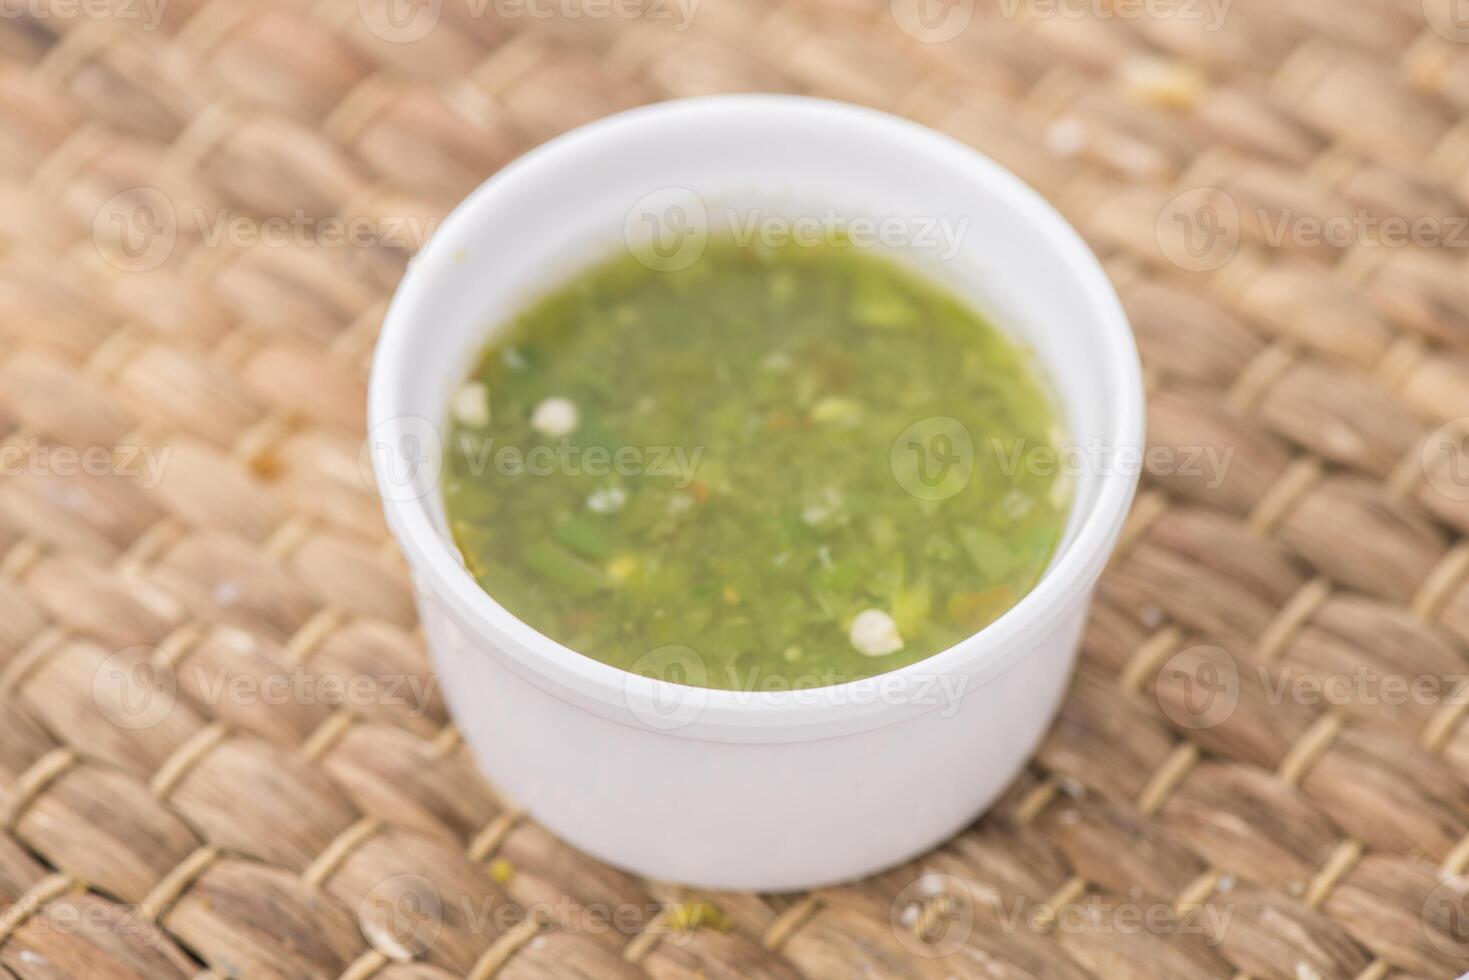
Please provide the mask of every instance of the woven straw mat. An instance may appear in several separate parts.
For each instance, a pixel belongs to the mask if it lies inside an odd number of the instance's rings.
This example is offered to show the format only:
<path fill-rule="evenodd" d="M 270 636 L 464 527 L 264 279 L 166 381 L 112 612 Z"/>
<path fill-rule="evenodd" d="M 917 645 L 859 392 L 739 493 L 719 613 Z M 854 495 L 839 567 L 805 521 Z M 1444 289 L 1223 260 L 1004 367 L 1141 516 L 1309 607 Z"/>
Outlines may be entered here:
<path fill-rule="evenodd" d="M 760 0 L 594 4 L 431 0 L 9 0 L 0 7 L 0 926 L 0 976 L 158 978 L 910 977 L 1375 979 L 1450 978 L 1469 968 L 1463 880 L 1469 861 L 1469 730 L 1458 685 L 1469 668 L 1469 490 L 1460 417 L 1469 416 L 1469 294 L 1461 219 L 1469 204 L 1469 10 L 1444 0 L 1242 0 L 1223 2 Z M 483 783 L 433 687 L 405 573 L 359 469 L 368 358 L 391 291 L 424 230 L 498 166 L 554 134 L 616 110 L 669 97 L 749 89 L 815 93 L 904 113 L 984 150 L 1054 200 L 1101 256 L 1131 315 L 1146 362 L 1153 452 L 1121 547 L 1102 584 L 1069 698 L 1034 761 L 990 814 L 937 851 L 860 884 L 796 896 L 706 895 L 632 877 L 574 852 Z"/>

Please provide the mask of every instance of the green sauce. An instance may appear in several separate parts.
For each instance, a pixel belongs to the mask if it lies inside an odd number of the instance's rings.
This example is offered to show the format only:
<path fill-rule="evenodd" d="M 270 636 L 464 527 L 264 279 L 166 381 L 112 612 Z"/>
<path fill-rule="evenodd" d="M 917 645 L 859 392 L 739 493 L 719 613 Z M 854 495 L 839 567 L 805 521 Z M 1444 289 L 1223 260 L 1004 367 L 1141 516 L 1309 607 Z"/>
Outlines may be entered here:
<path fill-rule="evenodd" d="M 1056 466 L 1057 413 L 1027 354 L 952 295 L 885 260 L 844 246 L 764 248 L 723 243 L 681 272 L 654 272 L 628 257 L 587 271 L 528 310 L 499 334 L 454 402 L 443 487 L 448 521 L 468 568 L 485 590 L 522 621 L 578 652 L 618 667 L 720 689 L 765 690 L 820 686 L 878 674 L 924 659 L 986 626 L 1034 587 L 1065 528 L 1070 488 Z"/>

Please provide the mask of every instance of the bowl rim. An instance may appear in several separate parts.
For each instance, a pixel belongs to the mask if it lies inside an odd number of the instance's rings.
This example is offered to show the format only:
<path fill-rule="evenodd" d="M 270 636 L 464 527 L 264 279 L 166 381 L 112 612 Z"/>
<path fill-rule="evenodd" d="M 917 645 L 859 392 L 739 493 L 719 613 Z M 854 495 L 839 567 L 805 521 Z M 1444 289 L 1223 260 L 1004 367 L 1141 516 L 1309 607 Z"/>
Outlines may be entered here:
<path fill-rule="evenodd" d="M 904 703 L 904 695 L 941 678 L 968 676 L 965 695 L 1001 673 L 1027 650 L 1027 642 L 1088 596 L 1125 522 L 1139 474 L 1114 468 L 1098 474 L 1096 496 L 1068 546 L 1024 597 L 978 632 L 922 660 L 874 677 L 809 689 L 822 695 L 798 698 L 793 691 L 748 692 L 689 687 L 639 675 L 588 657 L 538 632 L 502 607 L 471 577 L 449 543 L 436 532 L 425 495 L 408 500 L 381 494 L 388 525 L 407 558 L 419 592 L 440 602 L 458 624 L 480 638 L 518 674 L 550 693 L 612 719 L 648 728 L 647 718 L 665 715 L 667 705 L 697 702 L 696 718 L 667 731 L 684 737 L 801 738 L 871 729 L 937 708 L 933 703 Z M 415 315 L 434 288 L 434 244 L 454 240 L 458 230 L 492 221 L 498 204 L 518 194 L 536 170 L 559 158 L 610 153 L 621 142 L 682 123 L 707 127 L 718 118 L 807 117 L 812 124 L 862 127 L 903 147 L 904 152 L 942 161 L 1008 198 L 1060 259 L 1059 271 L 1081 289 L 1103 339 L 1105 359 L 1100 365 L 1110 417 L 1103 427 L 1105 444 L 1143 458 L 1144 388 L 1135 341 L 1120 300 L 1097 259 L 1079 235 L 1044 198 L 1008 170 L 970 146 L 920 124 L 878 110 L 813 97 L 763 94 L 706 96 L 656 103 L 608 116 L 558 136 L 508 164 L 473 191 L 448 216 L 409 267 L 386 312 L 372 364 L 368 401 L 367 431 L 392 439 L 408 416 L 398 408 L 407 383 L 404 351 L 413 341 Z M 858 692 L 886 685 L 888 693 L 878 699 Z M 375 477 L 383 481 L 385 463 L 374 455 Z"/>

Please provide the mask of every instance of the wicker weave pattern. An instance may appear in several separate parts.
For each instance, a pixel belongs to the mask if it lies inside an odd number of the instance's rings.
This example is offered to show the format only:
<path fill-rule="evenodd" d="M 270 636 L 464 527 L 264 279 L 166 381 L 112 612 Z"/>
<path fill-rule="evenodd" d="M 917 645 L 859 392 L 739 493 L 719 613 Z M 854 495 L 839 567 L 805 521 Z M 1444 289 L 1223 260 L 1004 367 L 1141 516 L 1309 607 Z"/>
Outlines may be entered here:
<path fill-rule="evenodd" d="M 497 16 L 470 0 L 173 0 L 37 1 L 4 5 L 0 51 L 0 439 L 29 461 L 0 482 L 0 976 L 381 978 L 681 977 L 1332 978 L 1447 977 L 1469 969 L 1453 876 L 1469 867 L 1469 708 L 1451 693 L 1469 642 L 1469 500 L 1422 449 L 1440 424 L 1469 413 L 1469 231 L 1437 248 L 1271 240 L 1280 216 L 1438 216 L 1446 230 L 1469 205 L 1469 29 L 1460 0 L 1234 0 L 1216 31 L 1205 16 L 1123 16 L 1128 5 L 981 1 L 958 38 L 930 44 L 897 26 L 914 12 L 904 0 L 705 0 L 682 31 L 675 3 L 644 4 L 645 18 Z M 433 690 L 404 573 L 357 467 L 367 355 L 414 236 L 510 156 L 583 121 L 656 98 L 765 88 L 864 102 L 914 117 L 984 149 L 1056 201 L 1104 258 L 1134 319 L 1149 373 L 1151 441 L 1175 464 L 1153 466 L 1095 613 L 1073 692 L 1035 763 L 992 815 L 933 855 L 859 885 L 808 896 L 698 896 L 626 876 L 579 855 L 512 810 L 480 780 Z M 1195 272 L 1171 200 L 1217 187 L 1240 213 L 1238 252 L 1217 268 Z M 1279 679 L 1364 674 L 1444 681 L 1439 694 L 1408 699 L 1280 697 Z M 196 217 L 289 218 L 286 241 L 249 243 Z M 47 447 L 118 450 L 106 472 L 69 474 Z M 170 248 L 129 249 L 161 200 L 174 217 Z M 1199 722 L 1196 685 L 1233 677 L 1228 712 Z M 322 245 L 331 218 L 383 231 L 372 247 Z M 1146 928 L 1125 928 L 1130 910 L 1156 916 Z M 272 698 L 272 678 L 305 686 Z M 1215 452 L 1228 467 L 1184 466 Z M 146 460 L 169 451 L 156 481 Z"/>

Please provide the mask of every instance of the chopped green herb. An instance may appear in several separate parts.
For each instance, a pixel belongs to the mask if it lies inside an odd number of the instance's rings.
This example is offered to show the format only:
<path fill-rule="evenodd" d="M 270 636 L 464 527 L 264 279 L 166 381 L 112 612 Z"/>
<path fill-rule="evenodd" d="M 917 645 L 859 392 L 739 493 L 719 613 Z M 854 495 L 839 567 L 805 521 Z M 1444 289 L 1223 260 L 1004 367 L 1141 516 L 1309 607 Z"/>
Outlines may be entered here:
<path fill-rule="evenodd" d="M 485 354 L 453 399 L 443 490 L 449 524 L 471 574 L 507 609 L 543 633 L 607 664 L 721 689 L 759 689 L 844 681 L 889 671 L 932 655 L 995 620 L 1036 584 L 1060 539 L 1069 500 L 1065 479 L 1056 477 L 1057 413 L 1027 354 L 955 297 L 893 264 L 837 241 L 826 247 L 754 248 L 716 242 L 687 270 L 657 273 L 628 258 L 591 269 L 519 316 Z"/>

